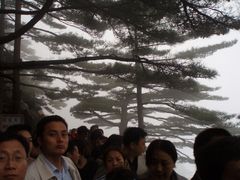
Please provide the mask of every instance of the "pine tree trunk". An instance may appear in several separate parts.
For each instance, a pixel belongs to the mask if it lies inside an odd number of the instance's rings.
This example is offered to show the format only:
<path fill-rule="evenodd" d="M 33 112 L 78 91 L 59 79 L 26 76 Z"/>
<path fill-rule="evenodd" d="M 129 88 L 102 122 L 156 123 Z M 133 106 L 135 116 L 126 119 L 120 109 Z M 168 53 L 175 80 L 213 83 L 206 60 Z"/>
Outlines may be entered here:
<path fill-rule="evenodd" d="M 125 100 L 122 104 L 121 111 L 121 120 L 119 128 L 120 135 L 122 135 L 125 130 L 127 127 L 128 122 L 127 115 L 127 104 L 128 104 Z"/>
<path fill-rule="evenodd" d="M 144 128 L 144 123 L 143 112 L 142 95 L 142 91 L 141 80 L 140 82 L 138 72 L 142 70 L 139 70 L 142 68 L 139 63 L 137 63 L 135 64 L 136 68 L 136 75 L 135 73 L 136 77 L 137 91 L 136 100 L 137 98 L 137 113 L 138 123 L 138 127 L 143 128 Z M 134 57 L 138 56 L 139 52 L 138 54 L 139 49 L 138 44 L 138 39 L 137 30 L 135 30 L 134 36 L 135 40 L 134 38 L 134 44 L 133 57 Z"/>
<path fill-rule="evenodd" d="M 14 70 L 13 73 L 13 77 L 14 81 L 13 84 L 12 97 L 12 101 L 13 107 L 12 109 L 13 113 L 19 113 L 20 111 L 21 92 L 20 89 L 20 81 L 19 70 Z M 14 54 L 13 61 L 14 63 L 18 63 L 21 61 L 20 56 L 20 50 L 21 42 L 21 38 L 19 38 L 14 41 Z M 15 31 L 21 27 L 21 15 L 17 14 L 16 13 L 15 24 Z M 16 6 L 16 10 L 21 10 L 21 1 L 19 1 L 17 0 L 15 6 Z"/>
<path fill-rule="evenodd" d="M 3 36 L 4 34 L 5 20 L 5 16 L 4 14 L 0 14 L 0 36 Z M 4 92 L 3 88 L 0 88 L 0 113 L 3 113 L 3 109 L 4 101 L 3 102 L 4 96 Z M 3 51 L 4 49 L 4 45 L 0 45 L 0 67 L 1 65 L 1 64 L 4 60 L 4 55 Z M 4 10 L 5 8 L 5 0 L 1 0 L 1 10 Z M 0 76 L 0 87 L 4 87 L 4 86 L 3 79 L 4 81 L 3 77 Z M 4 73 L 3 71 L 2 73 Z"/>
<path fill-rule="evenodd" d="M 143 111 L 142 95 L 142 86 L 137 83 L 137 109 L 138 121 L 138 125 L 140 128 L 144 128 L 144 124 Z"/>

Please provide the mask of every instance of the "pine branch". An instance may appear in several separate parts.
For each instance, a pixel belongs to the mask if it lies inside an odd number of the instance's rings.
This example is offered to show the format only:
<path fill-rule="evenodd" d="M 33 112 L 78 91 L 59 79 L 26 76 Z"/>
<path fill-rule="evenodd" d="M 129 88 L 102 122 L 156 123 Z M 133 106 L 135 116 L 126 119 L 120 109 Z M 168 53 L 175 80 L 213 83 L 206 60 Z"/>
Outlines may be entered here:
<path fill-rule="evenodd" d="M 49 68 L 46 66 L 53 65 L 73 64 L 75 63 L 91 61 L 110 60 L 114 60 L 122 62 L 140 62 L 155 65 L 159 64 L 154 62 L 138 59 L 128 58 L 120 57 L 113 55 L 108 55 L 106 56 L 92 56 L 75 58 L 71 59 L 57 60 L 52 60 L 44 61 L 46 60 L 38 61 L 28 61 L 17 63 L 2 63 L 0 67 L 0 70 L 5 70 L 24 69 L 34 69 Z"/>
<path fill-rule="evenodd" d="M 117 126 L 120 124 L 117 123 L 113 123 L 113 122 L 106 120 L 108 119 L 102 118 L 104 117 L 95 111 L 91 111 L 92 114 L 96 116 L 101 120 L 112 126 Z"/>
<path fill-rule="evenodd" d="M 69 83 L 77 85 L 78 85 L 80 84 L 75 81 L 72 81 L 68 79 L 59 77 L 57 76 L 45 75 L 31 74 L 18 74 L 21 76 L 26 76 L 37 77 L 41 77 L 54 79 L 58 79 L 63 81 Z"/>
<path fill-rule="evenodd" d="M 48 88 L 36 85 L 24 83 L 20 83 L 21 87 L 22 86 L 28 87 L 35 88 L 45 91 L 45 90 L 49 91 L 58 92 L 62 92 L 58 89 L 60 88 Z M 12 82 L 11 81 L 9 81 L 5 83 L 9 83 L 12 84 Z"/>
<path fill-rule="evenodd" d="M 58 89 L 60 88 L 49 88 L 36 85 L 23 83 L 20 83 L 21 87 L 22 86 L 28 87 L 35 88 L 45 91 L 45 90 L 49 91 L 58 92 L 62 92 Z"/>

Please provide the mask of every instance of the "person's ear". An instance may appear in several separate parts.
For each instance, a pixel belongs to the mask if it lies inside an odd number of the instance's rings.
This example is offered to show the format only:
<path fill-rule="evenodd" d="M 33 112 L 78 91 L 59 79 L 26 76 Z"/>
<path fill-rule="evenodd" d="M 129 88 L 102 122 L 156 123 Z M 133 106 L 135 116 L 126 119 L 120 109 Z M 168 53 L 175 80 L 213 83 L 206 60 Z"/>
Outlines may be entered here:
<path fill-rule="evenodd" d="M 131 148 L 129 149 L 135 149 L 136 144 L 133 142 L 131 142 L 129 147 Z"/>

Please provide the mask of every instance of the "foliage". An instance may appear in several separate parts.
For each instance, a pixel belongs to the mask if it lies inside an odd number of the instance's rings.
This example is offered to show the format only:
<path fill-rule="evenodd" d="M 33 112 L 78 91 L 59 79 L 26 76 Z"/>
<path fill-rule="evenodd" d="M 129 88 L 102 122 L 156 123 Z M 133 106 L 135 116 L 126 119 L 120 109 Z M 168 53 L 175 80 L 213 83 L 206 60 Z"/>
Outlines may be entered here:
<path fill-rule="evenodd" d="M 99 112 L 110 113 L 110 117 L 105 115 L 99 120 L 117 120 L 136 121 L 136 85 L 141 85 L 147 92 L 142 93 L 145 115 L 153 119 L 168 120 L 172 118 L 161 118 L 152 116 L 152 112 L 161 111 L 180 116 L 187 115 L 183 118 L 196 118 L 201 120 L 212 119 L 217 120 L 226 118 L 221 114 L 215 114 L 204 109 L 186 106 L 179 106 L 180 101 L 196 101 L 202 99 L 221 99 L 221 97 L 212 97 L 205 92 L 211 88 L 205 87 L 197 82 L 198 78 L 212 79 L 216 76 L 217 72 L 202 65 L 198 60 L 213 53 L 220 49 L 234 45 L 237 41 L 225 42 L 205 47 L 196 48 L 173 55 L 170 53 L 173 45 L 193 38 L 208 37 L 214 34 L 225 34 L 231 29 L 239 29 L 240 22 L 238 17 L 222 10 L 220 6 L 222 2 L 228 3 L 228 1 L 220 0 L 209 1 L 185 0 L 99 0 L 58 0 L 53 1 L 23 1 L 23 7 L 21 11 L 14 11 L 13 2 L 7 3 L 5 10 L 0 10 L 1 14 L 8 13 L 7 23 L 4 34 L 1 34 L 0 41 L 4 45 L 7 62 L 2 63 L 1 56 L 1 67 L 8 67 L 8 70 L 20 70 L 20 77 L 28 76 L 32 83 L 22 78 L 21 86 L 34 88 L 31 93 L 27 93 L 21 98 L 35 108 L 34 103 L 42 107 L 54 100 L 69 97 L 77 98 L 81 103 L 71 109 L 75 116 L 81 110 L 86 115 L 86 110 L 99 119 L 103 115 Z M 66 51 L 71 53 L 70 58 L 36 61 L 26 54 L 22 58 L 22 62 L 14 65 L 11 61 L 14 47 L 12 43 L 4 43 L 20 37 L 24 39 L 44 43 L 53 52 L 59 55 Z M 28 15 L 29 20 L 19 31 L 13 32 L 15 16 L 11 13 L 17 13 Z M 1 78 L 13 84 L 11 71 L 1 68 Z M 101 38 L 107 30 L 113 32 L 116 42 L 112 43 Z M 62 80 L 65 86 L 61 88 L 51 87 L 50 83 L 55 80 Z M 72 76 L 80 78 L 84 81 L 90 81 L 90 83 L 84 83 L 72 78 Z M 32 26 L 41 19 L 41 25 L 37 27 Z M 100 59 L 110 63 L 99 63 Z M 180 122 L 176 122 L 175 126 L 180 126 Z M 156 107 L 148 108 L 153 103 Z M 99 95 L 105 91 L 105 96 Z M 23 88 L 22 92 L 29 92 Z M 168 48 L 162 47 L 167 44 Z M 41 99 L 44 103 L 39 103 Z"/>

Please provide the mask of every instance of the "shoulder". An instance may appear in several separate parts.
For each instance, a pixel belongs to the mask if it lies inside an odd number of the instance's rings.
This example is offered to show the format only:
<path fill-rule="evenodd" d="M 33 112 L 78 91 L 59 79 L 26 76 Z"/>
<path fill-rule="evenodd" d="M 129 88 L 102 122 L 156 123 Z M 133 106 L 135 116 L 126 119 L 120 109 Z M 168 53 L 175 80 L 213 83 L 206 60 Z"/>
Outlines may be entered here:
<path fill-rule="evenodd" d="M 34 161 L 28 166 L 27 171 L 25 176 L 25 180 L 33 180 L 38 179 L 39 176 L 36 164 L 36 160 Z"/>
<path fill-rule="evenodd" d="M 68 165 L 74 165 L 75 166 L 72 160 L 69 158 L 65 156 L 62 156 L 62 157 L 67 164 Z"/>
<path fill-rule="evenodd" d="M 188 179 L 178 174 L 174 171 L 173 173 L 173 177 L 172 180 L 186 180 Z"/>
<path fill-rule="evenodd" d="M 141 154 L 143 155 L 138 156 L 138 162 L 137 175 L 139 175 L 143 174 L 147 172 L 147 168 L 145 160 L 145 154 Z"/>
<path fill-rule="evenodd" d="M 25 180 L 34 180 L 47 179 L 51 179 L 49 178 L 53 177 L 53 175 L 46 165 L 45 161 L 44 160 L 43 155 L 40 154 L 28 167 L 25 178 Z"/>
<path fill-rule="evenodd" d="M 81 176 L 80 176 L 78 168 L 76 166 L 70 158 L 63 156 L 62 157 L 63 159 L 69 169 L 70 174 L 72 178 L 72 179 L 77 180 L 81 180 Z"/>

